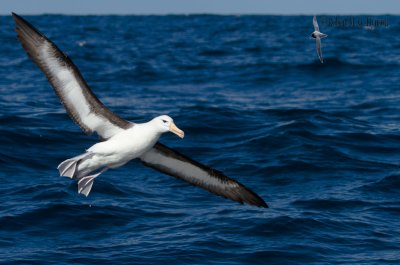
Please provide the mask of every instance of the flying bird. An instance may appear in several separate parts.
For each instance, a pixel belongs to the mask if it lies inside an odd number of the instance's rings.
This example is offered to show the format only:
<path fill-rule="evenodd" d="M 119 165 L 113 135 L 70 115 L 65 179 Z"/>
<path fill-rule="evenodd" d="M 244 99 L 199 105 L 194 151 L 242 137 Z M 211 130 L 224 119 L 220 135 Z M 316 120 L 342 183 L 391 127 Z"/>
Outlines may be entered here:
<path fill-rule="evenodd" d="M 78 193 L 88 196 L 92 188 L 95 179 L 102 173 L 109 169 L 118 168 L 133 159 L 139 159 L 144 165 L 166 174 L 183 180 L 207 190 L 212 193 L 238 202 L 267 208 L 265 201 L 258 195 L 240 183 L 226 176 L 221 172 L 200 163 L 158 142 L 161 135 L 167 132 L 171 132 L 183 139 L 185 133 L 177 127 L 172 118 L 166 115 L 159 116 L 145 123 L 136 123 L 130 122 L 120 117 L 107 108 L 94 94 L 71 59 L 63 52 L 49 39 L 23 18 L 12 12 L 16 25 L 17 35 L 24 49 L 36 65 L 43 71 L 70 117 L 86 134 L 97 133 L 102 141 L 91 146 L 85 153 L 66 160 L 59 164 L 58 168 L 60 175 L 68 177 L 78 182 Z"/>
<path fill-rule="evenodd" d="M 313 17 L 314 32 L 310 36 L 316 40 L 316 47 L 318 56 L 321 62 L 322 64 L 323 62 L 323 60 L 321 46 L 321 39 L 326 37 L 329 35 L 324 34 L 319 31 L 319 28 L 316 16 Z"/>

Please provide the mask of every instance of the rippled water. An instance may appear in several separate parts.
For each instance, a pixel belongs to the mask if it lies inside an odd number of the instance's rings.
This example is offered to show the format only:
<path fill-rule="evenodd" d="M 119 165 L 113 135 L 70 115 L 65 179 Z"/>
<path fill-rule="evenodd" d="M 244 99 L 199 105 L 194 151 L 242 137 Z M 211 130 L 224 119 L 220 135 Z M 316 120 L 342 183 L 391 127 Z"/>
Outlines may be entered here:
<path fill-rule="evenodd" d="M 162 142 L 237 179 L 264 198 L 272 208 L 264 209 L 241 205 L 221 198 L 133 162 L 119 169 L 106 171 L 96 182 L 89 198 L 78 195 L 76 185 L 68 179 L 58 177 L 57 166 L 61 161 L 81 153 L 97 141 L 96 137 L 85 136 L 66 114 L 43 75 L 28 58 L 16 39 L 11 16 L 2 16 L 0 22 L 0 261 L 5 264 L 90 264 L 94 263 L 129 264 L 398 264 L 400 260 L 400 151 L 400 70 L 400 17 L 388 17 L 390 27 L 371 30 L 360 28 L 340 28 L 320 24 L 321 31 L 329 35 L 323 42 L 324 65 L 319 63 L 310 34 L 313 30 L 311 17 L 243 16 L 48 16 L 26 17 L 72 58 L 98 97 L 114 111 L 129 120 L 142 122 L 160 114 L 170 114 L 187 135 L 183 141 L 169 134 L 162 137 Z"/>

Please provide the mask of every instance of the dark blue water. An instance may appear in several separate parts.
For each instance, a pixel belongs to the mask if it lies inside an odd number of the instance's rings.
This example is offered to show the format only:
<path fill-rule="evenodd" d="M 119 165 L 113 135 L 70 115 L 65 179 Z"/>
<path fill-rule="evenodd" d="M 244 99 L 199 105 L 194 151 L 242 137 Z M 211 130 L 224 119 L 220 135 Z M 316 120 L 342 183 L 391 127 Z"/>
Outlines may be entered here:
<path fill-rule="evenodd" d="M 400 264 L 400 43 L 400 17 L 388 17 L 389 28 L 343 28 L 320 24 L 321 31 L 329 35 L 323 42 L 324 65 L 320 64 L 310 35 L 313 30 L 312 17 L 248 16 L 46 16 L 26 17 L 72 58 L 98 97 L 115 112 L 132 121 L 142 122 L 161 114 L 170 114 L 186 134 L 184 141 L 172 135 L 163 135 L 162 142 L 200 161 L 223 171 L 252 189 L 267 201 L 271 208 L 265 209 L 241 205 L 152 170 L 134 162 L 115 170 L 110 170 L 97 179 L 89 198 L 78 195 L 76 183 L 58 176 L 57 166 L 61 161 L 79 154 L 96 142 L 98 138 L 84 135 L 66 114 L 42 73 L 28 58 L 17 40 L 11 15 L 0 19 L 0 262 L 4 264 L 370 264 Z"/>

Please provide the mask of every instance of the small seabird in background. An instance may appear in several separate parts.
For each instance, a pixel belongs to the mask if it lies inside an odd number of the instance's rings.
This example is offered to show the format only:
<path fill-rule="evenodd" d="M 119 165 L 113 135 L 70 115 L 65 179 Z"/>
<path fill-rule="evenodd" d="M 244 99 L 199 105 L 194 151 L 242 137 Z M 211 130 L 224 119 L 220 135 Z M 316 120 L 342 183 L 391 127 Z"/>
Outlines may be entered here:
<path fill-rule="evenodd" d="M 319 59 L 320 59 L 321 63 L 323 63 L 323 60 L 321 46 L 321 39 L 326 37 L 329 35 L 324 34 L 319 31 L 319 28 L 316 16 L 313 17 L 314 32 L 310 36 L 316 40 L 316 47 Z"/>

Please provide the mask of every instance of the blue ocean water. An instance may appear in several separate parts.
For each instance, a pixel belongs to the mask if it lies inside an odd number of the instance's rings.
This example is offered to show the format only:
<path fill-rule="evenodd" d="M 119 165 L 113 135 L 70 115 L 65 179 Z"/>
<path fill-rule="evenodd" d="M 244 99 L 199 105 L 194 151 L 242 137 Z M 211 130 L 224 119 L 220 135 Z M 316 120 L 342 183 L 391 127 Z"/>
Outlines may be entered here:
<path fill-rule="evenodd" d="M 325 64 L 320 64 L 310 35 L 313 30 L 311 16 L 65 16 L 26 16 L 26 18 L 70 56 L 98 97 L 115 112 L 129 120 L 142 122 L 161 114 L 170 114 L 187 135 L 183 141 L 172 135 L 164 135 L 161 141 L 195 159 L 221 170 L 258 193 L 270 205 L 270 209 L 261 209 L 232 202 L 133 162 L 118 169 L 108 171 L 96 180 L 89 198 L 78 195 L 76 184 L 69 179 L 59 177 L 56 167 L 61 161 L 81 153 L 97 141 L 97 137 L 84 135 L 68 117 L 41 71 L 28 58 L 17 40 L 11 15 L 0 18 L 0 264 L 374 264 L 400 264 L 400 86 L 400 17 L 387 16 L 389 27 L 342 27 L 320 23 L 321 32 L 330 35 L 322 41 Z"/>

